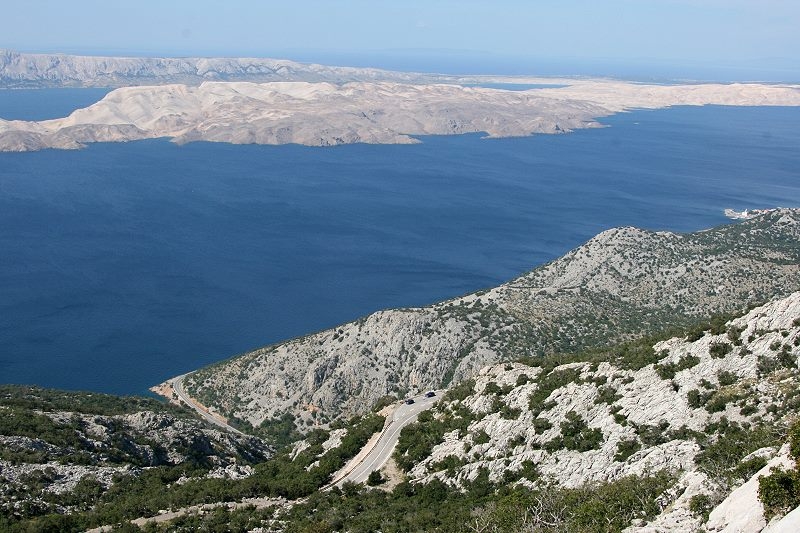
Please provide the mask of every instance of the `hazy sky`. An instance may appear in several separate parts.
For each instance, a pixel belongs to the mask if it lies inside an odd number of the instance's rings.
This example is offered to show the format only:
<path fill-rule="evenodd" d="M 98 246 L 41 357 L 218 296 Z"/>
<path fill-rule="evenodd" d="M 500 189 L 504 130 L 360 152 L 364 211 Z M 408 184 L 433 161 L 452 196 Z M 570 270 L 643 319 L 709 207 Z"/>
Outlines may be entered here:
<path fill-rule="evenodd" d="M 385 65 L 388 60 L 447 64 L 448 57 L 457 64 L 498 65 L 612 64 L 712 66 L 750 69 L 769 68 L 791 71 L 800 64 L 800 0 L 405 0 L 393 2 L 377 0 L 304 0 L 284 1 L 138 0 L 132 3 L 109 0 L 6 1 L 0 21 L 0 47 L 29 51 L 61 51 L 81 53 L 172 55 L 255 55 L 325 61 L 327 57 L 355 63 Z"/>

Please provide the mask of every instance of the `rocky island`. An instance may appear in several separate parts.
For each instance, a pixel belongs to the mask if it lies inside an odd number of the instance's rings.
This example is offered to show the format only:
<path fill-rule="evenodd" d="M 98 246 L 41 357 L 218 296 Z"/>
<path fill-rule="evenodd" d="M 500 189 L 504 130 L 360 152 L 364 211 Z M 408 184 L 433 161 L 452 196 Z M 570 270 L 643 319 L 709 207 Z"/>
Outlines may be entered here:
<path fill-rule="evenodd" d="M 484 132 L 492 138 L 564 133 L 583 128 L 600 127 L 597 119 L 635 108 L 652 109 L 679 105 L 800 106 L 800 85 L 733 84 L 649 85 L 606 80 L 563 80 L 562 87 L 513 91 L 437 83 L 417 84 L 382 81 L 336 83 L 324 82 L 204 82 L 197 86 L 178 84 L 119 88 L 98 102 L 64 118 L 34 122 L 0 120 L 0 151 L 29 151 L 47 148 L 74 149 L 93 142 L 115 142 L 167 137 L 177 143 L 207 141 L 240 144 L 295 144 L 326 146 L 356 143 L 397 144 L 418 142 L 415 136 Z"/>

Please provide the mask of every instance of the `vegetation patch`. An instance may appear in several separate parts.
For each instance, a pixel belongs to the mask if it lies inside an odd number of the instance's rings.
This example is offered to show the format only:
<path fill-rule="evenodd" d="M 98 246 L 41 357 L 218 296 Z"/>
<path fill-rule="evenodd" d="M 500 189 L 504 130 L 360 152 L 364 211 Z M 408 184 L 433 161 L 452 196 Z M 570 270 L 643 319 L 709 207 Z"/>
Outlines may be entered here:
<path fill-rule="evenodd" d="M 573 450 L 583 452 L 595 449 L 599 449 L 602 445 L 604 438 L 601 430 L 597 428 L 590 428 L 584 420 L 574 411 L 570 411 L 565 416 L 565 421 L 560 424 L 561 431 L 561 435 L 545 444 L 545 449 L 551 452 L 563 449 Z"/>
<path fill-rule="evenodd" d="M 628 458 L 641 449 L 641 444 L 638 439 L 629 439 L 618 442 L 617 447 L 617 451 L 614 458 L 615 461 L 622 462 L 626 461 Z"/>
<path fill-rule="evenodd" d="M 795 422 L 789 431 L 790 454 L 795 461 L 795 470 L 776 469 L 770 474 L 759 479 L 759 497 L 764 507 L 767 520 L 775 516 L 784 514 L 800 505 L 800 422 Z"/>
<path fill-rule="evenodd" d="M 673 362 L 662 364 L 656 364 L 654 367 L 659 376 L 660 377 L 665 380 L 673 380 L 677 372 L 692 368 L 700 363 L 700 358 L 692 355 L 681 356 L 677 363 Z"/>

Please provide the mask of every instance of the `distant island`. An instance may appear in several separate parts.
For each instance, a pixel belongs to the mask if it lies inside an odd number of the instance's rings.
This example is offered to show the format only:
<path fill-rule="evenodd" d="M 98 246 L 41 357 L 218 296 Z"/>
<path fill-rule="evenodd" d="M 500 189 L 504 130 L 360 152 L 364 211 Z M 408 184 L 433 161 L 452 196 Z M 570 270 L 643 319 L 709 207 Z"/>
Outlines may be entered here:
<path fill-rule="evenodd" d="M 65 118 L 33 122 L 0 120 L 0 151 L 30 151 L 48 148 L 75 149 L 93 142 L 114 142 L 167 137 L 178 143 L 206 141 L 240 144 L 294 144 L 325 146 L 359 143 L 382 144 L 405 144 L 417 142 L 414 136 L 459 134 L 483 132 L 494 138 L 563 133 L 600 126 L 596 119 L 632 109 L 653 109 L 679 105 L 800 106 L 800 85 L 726 84 L 651 85 L 602 79 L 555 79 L 491 77 L 455 77 L 300 64 L 275 60 L 213 59 L 98 58 L 0 53 L 0 86 L 65 86 L 151 82 L 157 85 L 116 88 L 102 100 Z M 477 83 L 550 83 L 551 87 L 514 90 L 468 86 Z M 229 79 L 268 80 L 264 83 Z M 191 83 L 165 83 L 181 79 Z"/>

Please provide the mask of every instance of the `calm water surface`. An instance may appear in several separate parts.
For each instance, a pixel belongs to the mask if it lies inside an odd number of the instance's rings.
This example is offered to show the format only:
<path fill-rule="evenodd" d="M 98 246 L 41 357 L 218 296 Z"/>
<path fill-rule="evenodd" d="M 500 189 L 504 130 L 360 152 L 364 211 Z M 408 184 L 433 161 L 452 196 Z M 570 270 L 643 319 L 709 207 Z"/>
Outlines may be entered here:
<path fill-rule="evenodd" d="M 40 89 L 30 90 L 0 89 L 0 119 L 11 120 L 43 120 L 66 117 L 74 110 L 88 106 L 102 99 L 112 89 L 96 88 L 88 88 L 76 89 L 66 88 L 64 89 Z"/>
<path fill-rule="evenodd" d="M 783 108 L 733 108 L 705 107 L 629 113 L 605 120 L 609 128 L 521 139 L 485 140 L 478 135 L 424 138 L 422 144 L 410 146 L 346 146 L 334 148 L 244 146 L 204 143 L 176 146 L 164 140 L 90 146 L 84 150 L 0 155 L 0 381 L 134 394 L 168 377 L 261 345 L 332 326 L 381 308 L 421 305 L 497 284 L 566 252 L 607 227 L 622 225 L 688 231 L 725 223 L 722 209 L 800 205 L 800 110 Z"/>

